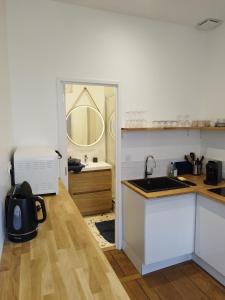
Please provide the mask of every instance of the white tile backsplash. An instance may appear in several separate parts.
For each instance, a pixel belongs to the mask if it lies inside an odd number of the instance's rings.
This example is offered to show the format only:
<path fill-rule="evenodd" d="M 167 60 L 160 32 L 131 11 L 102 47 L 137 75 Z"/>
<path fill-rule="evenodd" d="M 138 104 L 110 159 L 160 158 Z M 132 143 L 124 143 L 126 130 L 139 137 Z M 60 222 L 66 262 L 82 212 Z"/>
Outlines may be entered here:
<path fill-rule="evenodd" d="M 144 178 L 144 161 L 147 155 L 152 155 L 156 158 L 157 167 L 154 171 L 153 176 L 164 176 L 168 174 L 168 169 L 171 161 L 184 161 L 184 155 L 193 152 L 198 156 L 204 155 L 205 157 L 203 164 L 203 174 L 205 174 L 205 166 L 208 160 L 221 160 L 223 163 L 223 178 L 225 178 L 225 141 L 224 134 L 220 132 L 208 132 L 190 131 L 191 132 L 185 131 L 144 132 L 133 132 L 122 134 L 122 179 L 127 179 Z"/>
<path fill-rule="evenodd" d="M 163 132 L 129 132 L 122 135 L 122 162 L 133 162 L 144 161 L 145 157 L 150 154 L 154 156 L 158 160 L 168 160 L 166 159 L 172 160 L 175 158 L 183 159 L 185 154 L 192 152 L 194 152 L 199 156 L 201 152 L 200 137 L 199 132 L 194 131 L 189 133 L 180 131 L 169 131 Z"/>
<path fill-rule="evenodd" d="M 131 162 L 123 162 L 122 165 L 122 179 L 133 179 L 144 178 L 144 171 L 145 165 L 144 161 L 137 161 L 133 162 L 129 161 Z M 153 169 L 153 173 L 152 177 L 167 176 L 169 168 L 171 161 L 180 161 L 183 159 L 175 158 L 173 159 L 157 159 L 156 162 L 156 168 Z"/>
<path fill-rule="evenodd" d="M 164 176 L 168 174 L 168 171 L 171 161 L 184 161 L 184 155 L 194 151 L 198 157 L 201 153 L 200 133 L 197 131 L 185 131 L 171 131 L 149 132 L 133 132 L 122 134 L 122 178 L 127 179 L 144 178 L 144 162 L 147 155 L 153 155 L 156 161 L 157 166 L 154 170 L 153 176 Z"/>
<path fill-rule="evenodd" d="M 123 162 L 122 165 L 122 178 L 123 180 L 128 179 L 133 179 L 144 178 L 144 161 L 139 161 L 133 162 L 129 161 L 131 162 Z M 169 167 L 171 162 L 179 161 L 183 160 L 179 158 L 175 158 L 173 159 L 160 159 L 156 160 L 156 167 L 153 172 L 153 177 L 163 176 L 167 176 L 168 174 Z M 205 176 L 206 165 L 209 160 L 215 160 L 215 158 L 205 158 L 203 162 L 203 173 Z M 222 162 L 223 166 L 222 173 L 224 180 L 225 178 L 225 160 L 223 161 Z"/>
<path fill-rule="evenodd" d="M 225 180 L 225 143 L 224 132 L 216 132 L 212 131 L 214 132 L 202 132 L 201 139 L 201 148 L 203 155 L 205 155 L 204 165 L 205 166 L 209 159 L 210 160 L 221 160 L 223 165 L 222 174 L 222 175 Z M 205 167 L 204 167 L 204 171 L 205 171 Z"/>

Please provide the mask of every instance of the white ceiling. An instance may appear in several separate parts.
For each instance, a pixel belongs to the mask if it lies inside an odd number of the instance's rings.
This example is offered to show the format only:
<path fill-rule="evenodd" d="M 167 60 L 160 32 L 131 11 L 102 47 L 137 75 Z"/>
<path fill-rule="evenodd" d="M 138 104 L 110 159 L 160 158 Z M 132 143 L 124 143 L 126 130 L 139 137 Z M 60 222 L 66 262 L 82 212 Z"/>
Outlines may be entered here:
<path fill-rule="evenodd" d="M 225 0 L 53 0 L 62 2 L 75 4 L 88 7 L 106 10 L 119 13 L 136 16 L 144 17 L 157 20 L 177 23 L 179 24 L 195 26 L 199 22 L 209 17 L 221 19 L 225 21 Z"/>

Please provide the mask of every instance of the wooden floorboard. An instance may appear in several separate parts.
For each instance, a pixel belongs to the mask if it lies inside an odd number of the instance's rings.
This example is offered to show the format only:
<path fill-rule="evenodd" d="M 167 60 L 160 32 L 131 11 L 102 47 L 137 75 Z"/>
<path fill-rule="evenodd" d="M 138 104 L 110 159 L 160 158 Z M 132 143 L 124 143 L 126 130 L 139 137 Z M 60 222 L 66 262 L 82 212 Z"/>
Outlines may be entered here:
<path fill-rule="evenodd" d="M 184 273 L 201 291 L 207 295 L 209 299 L 224 300 L 225 300 L 225 288 L 221 285 L 208 274 L 201 269 L 193 262 L 189 263 L 191 264 L 185 264 L 181 266 L 180 267 Z"/>
<path fill-rule="evenodd" d="M 187 262 L 158 271 L 152 273 L 144 276 L 140 275 L 137 270 L 128 258 L 123 251 L 119 251 L 115 249 L 110 251 L 104 252 L 106 256 L 130 297 L 133 300 L 225 300 L 225 287 L 224 287 L 207 273 L 192 261 Z"/>
<path fill-rule="evenodd" d="M 136 280 L 132 280 L 124 283 L 123 284 L 127 292 L 131 299 L 142 300 L 148 300 L 149 298 L 145 292 Z"/>
<path fill-rule="evenodd" d="M 110 251 L 104 252 L 110 263 L 113 267 L 116 273 L 119 278 L 123 278 L 127 276 L 133 275 L 138 273 L 135 267 L 134 266 L 124 253 L 121 251 L 115 250 Z"/>
<path fill-rule="evenodd" d="M 182 300 L 184 299 L 182 295 L 179 292 L 163 275 L 160 271 L 158 271 L 153 273 L 152 273 L 147 276 L 144 277 L 144 279 L 148 286 L 153 288 L 158 295 L 159 295 L 160 299 L 177 300 Z"/>
<path fill-rule="evenodd" d="M 200 299 L 205 300 L 210 299 L 189 279 L 179 268 L 175 267 L 176 268 L 167 268 L 161 271 L 162 275 L 166 277 L 164 278 L 169 281 L 176 289 L 182 295 L 183 299 L 187 299 L 189 300 L 196 299 Z"/>

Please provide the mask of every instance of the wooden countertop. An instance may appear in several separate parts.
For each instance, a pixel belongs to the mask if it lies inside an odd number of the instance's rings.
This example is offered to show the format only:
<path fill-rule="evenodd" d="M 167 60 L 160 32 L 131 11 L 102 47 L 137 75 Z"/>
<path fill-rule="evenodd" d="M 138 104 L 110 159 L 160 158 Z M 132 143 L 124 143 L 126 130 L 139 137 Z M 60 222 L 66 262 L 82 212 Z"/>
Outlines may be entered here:
<path fill-rule="evenodd" d="M 213 185 L 206 185 L 204 182 L 204 177 L 202 176 L 186 175 L 182 175 L 182 177 L 183 177 L 190 181 L 197 184 L 195 185 L 197 186 L 192 186 L 185 188 L 155 192 L 151 192 L 147 193 L 136 187 L 130 183 L 126 180 L 121 182 L 123 183 L 123 184 L 139 194 L 145 198 L 150 200 L 159 198 L 163 197 L 172 196 L 190 193 L 198 193 L 202 195 L 210 198 L 216 201 L 223 202 L 221 203 L 225 204 L 225 197 L 216 194 L 212 192 L 208 191 L 208 189 L 212 188 L 225 187 L 225 180 L 224 180 L 219 184 L 215 186 Z"/>
<path fill-rule="evenodd" d="M 16 244 L 9 242 L 5 242 L 0 266 L 0 299 L 9 300 L 17 299 L 22 300 L 56 300 L 61 299 L 65 300 L 69 299 L 73 300 L 84 299 L 120 299 L 125 300 L 129 298 L 119 280 L 101 250 L 92 236 L 80 213 L 61 182 L 59 188 L 59 195 L 45 197 L 45 202 L 48 214 L 46 222 L 40 225 L 38 236 L 29 242 Z"/>

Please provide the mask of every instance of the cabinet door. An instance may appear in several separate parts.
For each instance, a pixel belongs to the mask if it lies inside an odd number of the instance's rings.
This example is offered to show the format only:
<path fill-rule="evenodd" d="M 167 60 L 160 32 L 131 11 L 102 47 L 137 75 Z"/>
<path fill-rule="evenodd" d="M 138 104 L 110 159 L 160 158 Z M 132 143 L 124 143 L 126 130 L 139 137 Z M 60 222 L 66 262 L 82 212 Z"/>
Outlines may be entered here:
<path fill-rule="evenodd" d="M 202 259 L 214 268 L 223 275 L 225 276 L 225 205 L 214 200 L 198 195 L 197 200 L 196 228 L 195 253 Z"/>
<path fill-rule="evenodd" d="M 87 215 L 100 213 L 104 212 L 109 211 L 112 209 L 112 195 L 111 191 L 99 191 L 101 192 L 87 193 L 79 194 L 75 195 L 71 195 L 76 204 L 82 214 L 83 215 Z"/>
<path fill-rule="evenodd" d="M 190 254 L 194 252 L 195 215 L 195 210 L 196 198 L 195 194 L 185 194 L 187 195 L 174 196 L 153 200 L 146 200 L 146 213 L 145 236 L 145 264 L 150 264 L 167 260 Z"/>
<path fill-rule="evenodd" d="M 73 173 L 69 173 L 69 188 L 70 194 L 89 193 L 89 192 L 100 191 L 111 190 L 112 184 L 112 179 L 111 170 L 102 170 L 100 171 L 89 171 L 77 173 L 77 174 Z"/>

